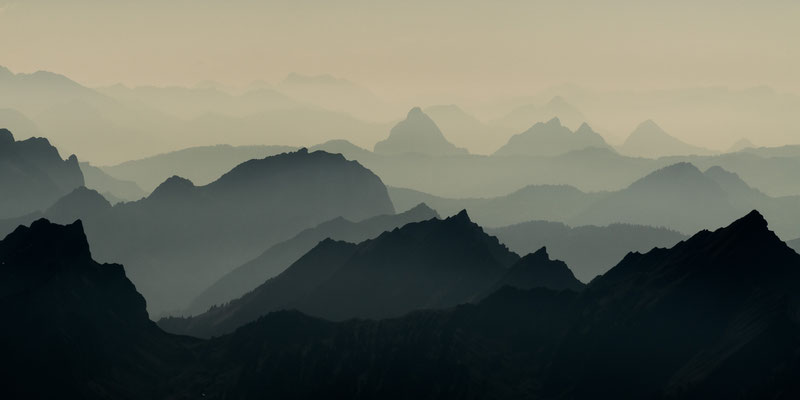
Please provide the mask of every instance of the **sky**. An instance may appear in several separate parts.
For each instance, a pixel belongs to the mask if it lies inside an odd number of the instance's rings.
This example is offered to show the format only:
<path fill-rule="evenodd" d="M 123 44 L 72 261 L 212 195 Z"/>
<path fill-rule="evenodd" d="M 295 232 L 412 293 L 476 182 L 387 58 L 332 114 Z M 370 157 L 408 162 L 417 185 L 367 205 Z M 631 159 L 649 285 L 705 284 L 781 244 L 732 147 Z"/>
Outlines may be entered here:
<path fill-rule="evenodd" d="M 800 93 L 800 23 L 800 1 L 628 1 L 620 0 L 598 1 L 415 1 L 372 1 L 138 0 L 0 0 L 0 63 L 15 72 L 56 71 L 90 87 L 121 83 L 128 85 L 193 85 L 206 79 L 240 87 L 258 79 L 276 83 L 289 73 L 330 74 L 360 83 L 386 98 L 444 95 L 471 99 L 527 93 L 567 83 L 603 90 L 641 90 L 712 86 L 739 88 L 767 85 L 781 92 Z"/>

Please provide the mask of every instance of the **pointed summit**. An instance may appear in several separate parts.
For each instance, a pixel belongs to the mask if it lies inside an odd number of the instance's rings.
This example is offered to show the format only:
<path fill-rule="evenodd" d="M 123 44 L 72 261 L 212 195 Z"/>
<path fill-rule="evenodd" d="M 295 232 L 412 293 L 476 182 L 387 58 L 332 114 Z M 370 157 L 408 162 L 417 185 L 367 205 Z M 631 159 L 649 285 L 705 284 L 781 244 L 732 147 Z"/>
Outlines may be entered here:
<path fill-rule="evenodd" d="M 705 155 L 713 153 L 711 150 L 689 144 L 668 134 L 652 119 L 648 119 L 639 124 L 629 136 L 619 149 L 623 153 L 628 155 L 655 158 L 666 156 L 681 155 Z"/>
<path fill-rule="evenodd" d="M 575 291 L 583 290 L 584 284 L 575 278 L 574 274 L 563 261 L 557 260 L 551 260 L 545 246 L 538 250 L 523 257 L 509 269 L 503 278 L 494 285 L 492 292 L 504 286 L 510 286 L 522 289 L 530 289 L 540 287 L 556 290 L 562 290 L 567 289 Z"/>
<path fill-rule="evenodd" d="M 467 154 L 466 150 L 458 148 L 446 139 L 434 121 L 418 107 L 414 107 L 408 113 L 406 119 L 400 122 L 391 129 L 389 137 L 375 144 L 374 150 L 376 153 L 389 154 L 396 154 L 413 153 L 438 156 L 444 155 Z"/>

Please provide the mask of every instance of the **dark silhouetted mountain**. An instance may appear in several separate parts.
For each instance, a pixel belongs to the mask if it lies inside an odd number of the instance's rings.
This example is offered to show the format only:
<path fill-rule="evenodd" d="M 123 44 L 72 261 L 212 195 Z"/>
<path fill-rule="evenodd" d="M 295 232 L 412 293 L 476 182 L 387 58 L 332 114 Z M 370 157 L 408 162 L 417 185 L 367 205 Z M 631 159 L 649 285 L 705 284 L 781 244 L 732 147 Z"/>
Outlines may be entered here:
<path fill-rule="evenodd" d="M 581 111 L 560 96 L 554 96 L 550 101 L 541 106 L 530 104 L 519 106 L 503 117 L 495 120 L 491 121 L 491 125 L 509 128 L 513 131 L 518 132 L 529 128 L 534 124 L 538 122 L 551 120 L 557 118 L 573 129 L 588 120 Z"/>
<path fill-rule="evenodd" d="M 148 317 L 144 299 L 126 277 L 122 266 L 115 264 L 100 264 L 93 262 L 80 220 L 64 227 L 42 219 L 32 223 L 30 227 L 21 226 L 0 242 L 0 308 L 5 322 L 0 337 L 2 352 L 3 396 L 9 398 L 150 398 L 156 396 L 166 377 L 175 374 L 175 369 L 192 355 L 184 346 L 195 341 L 164 334 Z"/>
<path fill-rule="evenodd" d="M 57 149 L 44 138 L 32 138 L 16 142 L 11 132 L 5 129 L 0 129 L 0 218 L 16 217 L 43 210 L 51 205 L 59 198 L 84 183 L 76 156 L 72 156 L 65 160 L 61 159 Z"/>
<path fill-rule="evenodd" d="M 687 237 L 677 232 L 667 229 L 641 225 L 613 224 L 606 226 L 586 226 L 570 227 L 562 223 L 545 221 L 532 221 L 499 228 L 487 229 L 487 233 L 495 236 L 517 254 L 525 254 L 533 252 L 538 248 L 545 246 L 554 258 L 564 261 L 581 281 L 588 282 L 596 276 L 604 273 L 619 262 L 630 252 L 644 252 L 656 247 L 670 247 Z"/>
<path fill-rule="evenodd" d="M 339 216 L 353 220 L 361 220 L 378 215 L 395 213 L 385 187 L 377 176 L 356 162 L 345 160 L 342 156 L 321 152 L 309 153 L 304 149 L 300 151 L 244 162 L 207 186 L 196 186 L 188 180 L 178 177 L 169 178 L 148 197 L 138 201 L 118 204 L 108 210 L 81 216 L 97 260 L 124 261 L 132 280 L 147 299 L 150 312 L 156 315 L 169 311 L 183 311 L 195 297 L 230 271 L 257 256 L 272 245 L 288 239 L 303 230 Z"/>
<path fill-rule="evenodd" d="M 797 353 L 800 331 L 796 317 L 798 303 L 796 286 L 800 279 L 800 257 L 767 228 L 767 221 L 755 211 L 730 225 L 713 232 L 703 231 L 670 249 L 657 249 L 645 254 L 632 253 L 606 274 L 593 281 L 582 293 L 583 316 L 561 343 L 545 389 L 546 395 L 585 398 L 599 396 L 610 398 L 650 398 L 657 397 L 688 398 L 741 396 L 751 398 L 773 397 L 778 393 L 797 393 Z"/>
<path fill-rule="evenodd" d="M 398 215 L 382 215 L 355 222 L 339 217 L 321 224 L 316 227 L 305 230 L 289 240 L 276 244 L 254 259 L 233 270 L 203 292 L 195 299 L 187 310 L 190 315 L 206 311 L 210 306 L 224 303 L 237 298 L 254 289 L 268 279 L 278 275 L 323 240 L 327 238 L 354 243 L 377 237 L 380 233 L 400 227 L 409 223 L 422 221 L 437 217 L 438 213 L 421 203 L 412 209 Z"/>
<path fill-rule="evenodd" d="M 248 160 L 270 156 L 297 149 L 286 146 L 243 146 L 217 145 L 216 146 L 194 147 L 137 160 L 128 161 L 121 164 L 100 168 L 114 178 L 135 182 L 141 187 L 149 192 L 168 178 L 175 175 L 184 177 L 199 185 L 203 185 L 212 182 L 234 167 Z"/>
<path fill-rule="evenodd" d="M 147 193 L 143 190 L 133 181 L 121 180 L 111 176 L 101 169 L 84 162 L 79 163 L 81 171 L 84 177 L 85 183 L 88 188 L 94 189 L 101 193 L 113 204 L 123 201 L 131 201 L 138 200 L 147 196 Z"/>
<path fill-rule="evenodd" d="M 242 297 L 227 304 L 191 318 L 162 320 L 161 326 L 171 332 L 202 336 L 208 336 L 226 333 L 271 311 L 294 308 L 309 314 L 337 320 L 359 317 L 380 318 L 398 316 L 419 308 L 445 308 L 475 300 L 506 274 L 507 268 L 520 258 L 488 235 L 463 212 L 443 220 L 435 219 L 412 223 L 356 245 L 328 240 L 322 242 L 283 272 Z"/>
<path fill-rule="evenodd" d="M 427 107 L 423 110 L 436 124 L 442 131 L 456 146 L 466 148 L 471 154 L 491 154 L 506 142 L 514 131 L 500 126 L 489 126 L 466 112 L 457 105 L 438 105 Z"/>
<path fill-rule="evenodd" d="M 574 275 L 567 265 L 561 260 L 551 260 L 546 248 L 542 247 L 538 250 L 523 257 L 514 264 L 489 292 L 491 294 L 506 285 L 520 289 L 547 288 L 557 290 L 567 290 L 580 291 L 585 286 Z"/>
<path fill-rule="evenodd" d="M 510 156 L 514 155 L 525 156 L 555 156 L 574 151 L 592 147 L 610 149 L 608 145 L 603 138 L 584 123 L 574 132 L 562 125 L 558 118 L 554 118 L 545 123 L 537 123 L 524 132 L 511 137 L 508 142 L 494 153 L 495 156 Z"/>
<path fill-rule="evenodd" d="M 723 229 L 701 232 L 669 249 L 655 249 L 645 254 L 631 253 L 618 265 L 580 291 L 503 287 L 480 302 L 442 310 L 415 311 L 399 318 L 329 322 L 291 311 L 269 313 L 227 335 L 206 341 L 162 334 L 147 320 L 143 302 L 118 266 L 100 266 L 92 262 L 85 242 L 47 234 L 44 239 L 23 238 L 24 227 L 0 244 L 0 273 L 4 274 L 0 303 L 9 326 L 1 332 L 4 348 L 3 366 L 14 366 L 11 383 L 3 389 L 25 397 L 234 398 L 498 398 L 795 398 L 800 392 L 798 380 L 800 341 L 797 286 L 800 281 L 800 256 L 777 238 L 760 214 L 753 212 Z M 325 261 L 358 258 L 362 246 L 326 240 L 297 262 L 305 262 L 296 282 L 325 283 L 337 273 Z M 433 222 L 410 224 L 415 229 Z M 382 236 L 397 235 L 408 226 Z M 11 296 L 5 287 L 18 288 Z"/>
<path fill-rule="evenodd" d="M 458 148 L 446 139 L 434 121 L 424 113 L 418 106 L 410 110 L 406 119 L 400 122 L 392 128 L 388 138 L 375 144 L 374 153 L 393 155 L 411 153 L 436 156 L 443 155 L 467 154 L 465 149 Z"/>
<path fill-rule="evenodd" d="M 713 153 L 713 151 L 700 147 L 688 144 L 668 134 L 652 120 L 646 120 L 637 126 L 619 149 L 625 154 L 642 157 L 655 158 L 667 156 L 684 155 L 704 155 Z"/>
<path fill-rule="evenodd" d="M 800 252 L 800 238 L 792 240 L 791 240 L 787 242 L 788 247 L 789 246 L 797 252 Z"/>

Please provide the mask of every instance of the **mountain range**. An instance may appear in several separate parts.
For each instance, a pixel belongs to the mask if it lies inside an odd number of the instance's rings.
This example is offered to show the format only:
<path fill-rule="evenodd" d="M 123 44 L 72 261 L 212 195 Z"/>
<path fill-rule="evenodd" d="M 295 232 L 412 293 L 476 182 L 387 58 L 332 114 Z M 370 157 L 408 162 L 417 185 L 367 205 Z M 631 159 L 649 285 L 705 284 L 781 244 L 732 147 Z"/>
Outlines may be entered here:
<path fill-rule="evenodd" d="M 593 148 L 610 149 L 610 147 L 600 135 L 593 131 L 585 122 L 574 132 L 562 125 L 559 118 L 555 117 L 545 123 L 538 122 L 527 130 L 510 138 L 507 144 L 503 146 L 493 154 L 497 156 L 556 156 L 587 148 Z"/>
<path fill-rule="evenodd" d="M 427 220 L 439 216 L 436 212 L 425 205 L 421 204 L 405 212 L 393 215 L 380 215 L 355 222 L 339 217 L 323 223 L 313 228 L 306 229 L 290 239 L 274 245 L 255 258 L 231 271 L 205 290 L 192 302 L 187 311 L 190 315 L 206 311 L 209 307 L 226 303 L 251 291 L 268 279 L 281 273 L 320 242 L 328 238 L 336 240 L 357 243 L 373 238 L 385 231 L 392 230 L 412 222 Z"/>
<path fill-rule="evenodd" d="M 630 254 L 611 270 L 578 291 L 502 287 L 479 302 L 441 310 L 419 310 L 394 319 L 330 322 L 291 311 L 272 312 L 226 335 L 207 341 L 165 334 L 147 319 L 144 303 L 119 265 L 100 265 L 92 260 L 80 223 L 60 227 L 43 220 L 17 230 L 0 243 L 0 306 L 8 326 L 2 331 L 3 369 L 12 373 L 3 393 L 36 396 L 159 398 L 261 398 L 265 396 L 375 398 L 443 397 L 450 398 L 545 398 L 695 398 L 713 396 L 760 398 L 793 398 L 800 393 L 796 379 L 800 330 L 796 317 L 799 304 L 795 288 L 800 280 L 800 256 L 770 231 L 763 217 L 754 211 L 722 229 L 700 232 L 670 248 Z M 327 240 L 309 253 L 347 250 L 360 246 Z M 535 265 L 546 257 L 543 250 L 513 263 Z"/>
<path fill-rule="evenodd" d="M 148 299 L 150 312 L 158 316 L 161 312 L 182 310 L 202 291 L 228 272 L 254 258 L 272 245 L 292 237 L 301 231 L 336 217 L 360 220 L 378 215 L 393 214 L 394 210 L 385 187 L 377 176 L 354 161 L 347 161 L 340 155 L 302 150 L 244 162 L 213 182 L 203 186 L 196 186 L 189 180 L 175 176 L 160 184 L 147 198 L 100 209 L 86 209 L 89 205 L 102 203 L 86 199 L 69 203 L 80 209 L 70 215 L 82 219 L 95 255 L 99 260 L 119 260 L 126 263 L 131 279 Z M 84 195 L 100 196 L 95 192 L 83 191 Z M 15 219 L 12 223 L 25 223 Z"/>
<path fill-rule="evenodd" d="M 161 319 L 158 325 L 170 332 L 203 337 L 216 336 L 227 333 L 272 311 L 296 309 L 308 314 L 334 320 L 396 317 L 417 309 L 446 308 L 459 304 L 478 301 L 503 286 L 523 288 L 547 287 L 556 290 L 581 290 L 583 286 L 563 262 L 551 259 L 544 248 L 522 258 L 511 252 L 470 220 L 465 211 L 452 217 L 412 223 L 382 234 L 376 238 L 356 244 L 325 239 L 282 273 L 238 299 L 194 317 Z"/>

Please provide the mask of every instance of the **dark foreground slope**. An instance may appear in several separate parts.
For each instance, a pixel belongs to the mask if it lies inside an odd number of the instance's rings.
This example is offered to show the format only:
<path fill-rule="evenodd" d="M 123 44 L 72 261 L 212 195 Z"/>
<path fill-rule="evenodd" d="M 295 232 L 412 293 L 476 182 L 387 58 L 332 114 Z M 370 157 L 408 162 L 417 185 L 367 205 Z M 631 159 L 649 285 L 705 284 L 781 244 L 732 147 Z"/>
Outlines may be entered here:
<path fill-rule="evenodd" d="M 192 357 L 185 348 L 196 341 L 165 334 L 149 320 L 144 299 L 126 277 L 122 266 L 115 264 L 99 264 L 92 259 L 80 220 L 64 227 L 41 219 L 27 227 L 21 226 L 0 242 L 0 313 L 4 321 L 0 334 L 2 382 L 1 398 L 149 398 L 155 396 L 163 389 L 164 377 L 175 374 L 180 366 Z"/>
<path fill-rule="evenodd" d="M 1 360 L 4 371 L 13 371 L 10 397 L 17 397 L 23 387 L 25 397 L 44 398 L 58 390 L 62 397 L 201 398 L 343 398 L 366 399 L 434 398 L 463 399 L 494 398 L 536 399 L 657 398 L 796 398 L 800 393 L 800 328 L 797 286 L 800 281 L 800 257 L 773 234 L 760 214 L 754 212 L 727 227 L 699 233 L 672 248 L 632 254 L 579 293 L 538 288 L 527 290 L 504 287 L 480 302 L 437 311 L 417 311 L 394 319 L 329 322 L 292 311 L 273 312 L 229 334 L 204 342 L 159 333 L 144 317 L 143 303 L 126 281 L 106 277 L 95 263 L 76 280 L 63 278 L 67 266 L 82 265 L 88 254 L 85 241 L 51 240 L 21 234 L 39 229 L 45 222 L 20 230 L 0 244 L 3 276 L 2 310 L 11 329 L 4 331 L 3 351 L 15 356 Z M 118 267 L 110 275 L 124 277 Z M 29 255 L 26 249 L 47 250 Z M 116 347 L 105 352 L 107 342 Z"/>

